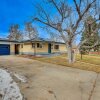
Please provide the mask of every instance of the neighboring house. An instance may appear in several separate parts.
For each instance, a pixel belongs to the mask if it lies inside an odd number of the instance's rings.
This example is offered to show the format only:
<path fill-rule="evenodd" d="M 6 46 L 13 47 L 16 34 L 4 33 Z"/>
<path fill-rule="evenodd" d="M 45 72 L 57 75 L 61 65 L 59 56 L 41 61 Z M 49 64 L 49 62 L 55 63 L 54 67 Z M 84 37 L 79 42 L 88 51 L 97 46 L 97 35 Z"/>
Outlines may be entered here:
<path fill-rule="evenodd" d="M 62 53 L 67 51 L 65 44 L 65 43 L 60 42 L 56 42 L 42 39 L 43 38 L 39 38 L 37 39 L 29 40 L 18 42 L 20 41 L 12 41 L 1 39 L 0 40 L 0 55 L 4 55 L 17 54 L 28 54 L 32 55 L 37 54 L 43 54 L 58 53 Z"/>

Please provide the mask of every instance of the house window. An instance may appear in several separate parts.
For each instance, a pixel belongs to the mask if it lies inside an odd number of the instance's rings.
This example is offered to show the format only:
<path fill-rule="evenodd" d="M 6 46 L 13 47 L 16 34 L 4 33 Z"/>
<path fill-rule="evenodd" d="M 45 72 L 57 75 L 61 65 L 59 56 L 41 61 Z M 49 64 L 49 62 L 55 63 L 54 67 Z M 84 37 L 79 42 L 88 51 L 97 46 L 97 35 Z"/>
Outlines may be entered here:
<path fill-rule="evenodd" d="M 35 43 L 32 43 L 32 48 L 35 48 Z"/>
<path fill-rule="evenodd" d="M 23 44 L 21 44 L 21 48 L 23 48 Z"/>
<path fill-rule="evenodd" d="M 55 45 L 54 48 L 54 49 L 58 50 L 59 49 L 59 45 Z"/>
<path fill-rule="evenodd" d="M 37 43 L 37 48 L 42 48 L 43 47 L 41 43 Z"/>

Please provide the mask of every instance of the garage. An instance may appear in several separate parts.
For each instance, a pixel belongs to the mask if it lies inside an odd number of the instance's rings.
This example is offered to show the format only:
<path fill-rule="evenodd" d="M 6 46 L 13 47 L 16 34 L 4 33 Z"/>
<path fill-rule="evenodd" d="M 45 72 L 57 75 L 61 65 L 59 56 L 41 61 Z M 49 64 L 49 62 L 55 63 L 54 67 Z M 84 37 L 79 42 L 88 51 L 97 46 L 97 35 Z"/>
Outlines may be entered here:
<path fill-rule="evenodd" d="M 0 44 L 0 55 L 10 55 L 10 45 L 6 44 Z"/>

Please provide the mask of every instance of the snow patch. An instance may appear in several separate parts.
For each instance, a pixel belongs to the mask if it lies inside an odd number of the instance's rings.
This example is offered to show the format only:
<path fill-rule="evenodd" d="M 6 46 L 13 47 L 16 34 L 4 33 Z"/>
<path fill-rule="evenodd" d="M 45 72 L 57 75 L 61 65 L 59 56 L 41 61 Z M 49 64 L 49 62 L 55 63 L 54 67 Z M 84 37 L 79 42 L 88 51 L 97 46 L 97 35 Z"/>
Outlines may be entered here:
<path fill-rule="evenodd" d="M 25 76 L 18 74 L 14 74 L 14 76 L 22 82 L 25 83 L 27 82 L 27 80 Z"/>
<path fill-rule="evenodd" d="M 16 82 L 15 83 L 10 74 L 10 72 L 9 74 L 6 70 L 0 69 L 0 95 L 2 96 L 2 100 L 23 100 L 23 97 L 21 93 L 20 94 L 20 90 Z"/>

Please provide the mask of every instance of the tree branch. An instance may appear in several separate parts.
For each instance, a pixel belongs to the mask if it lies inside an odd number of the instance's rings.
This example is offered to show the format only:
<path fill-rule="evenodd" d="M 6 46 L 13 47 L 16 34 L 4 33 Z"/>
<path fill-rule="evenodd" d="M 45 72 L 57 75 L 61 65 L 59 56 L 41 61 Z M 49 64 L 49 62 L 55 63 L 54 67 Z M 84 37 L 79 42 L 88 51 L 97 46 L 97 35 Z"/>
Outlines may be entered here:
<path fill-rule="evenodd" d="M 76 31 L 79 24 L 83 17 L 88 11 L 91 7 L 94 2 L 96 2 L 96 0 L 94 0 L 90 3 L 89 3 L 83 13 L 84 14 L 80 14 L 81 16 L 80 15 L 76 23 L 74 29 L 73 27 L 74 31 L 73 31 L 75 34 L 75 30 Z M 77 0 L 73 0 L 75 1 Z M 78 13 L 79 13 L 79 12 L 78 11 Z"/>
<path fill-rule="evenodd" d="M 76 1 L 77 0 L 73 0 L 76 7 L 76 9 L 78 13 L 79 17 L 81 17 L 81 14 L 80 9 Z"/>
<path fill-rule="evenodd" d="M 43 24 L 55 29 L 56 30 L 58 31 L 58 29 L 52 25 L 50 23 L 46 22 L 43 21 L 38 18 L 34 18 L 33 21 L 35 20 L 42 23 Z"/>
<path fill-rule="evenodd" d="M 52 3 L 58 11 L 61 16 L 62 16 L 61 12 L 59 8 L 55 2 L 54 0 L 51 0 Z"/>

